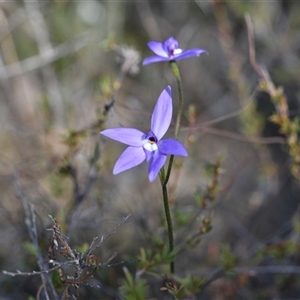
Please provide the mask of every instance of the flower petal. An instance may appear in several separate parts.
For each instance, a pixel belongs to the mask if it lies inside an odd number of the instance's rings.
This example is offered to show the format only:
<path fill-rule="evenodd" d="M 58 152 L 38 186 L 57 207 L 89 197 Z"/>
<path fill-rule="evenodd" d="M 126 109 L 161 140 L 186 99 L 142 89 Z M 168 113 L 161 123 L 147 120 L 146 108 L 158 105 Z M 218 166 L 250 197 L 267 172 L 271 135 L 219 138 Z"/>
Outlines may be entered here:
<path fill-rule="evenodd" d="M 149 165 L 148 172 L 148 177 L 150 182 L 153 182 L 157 176 L 158 174 L 158 173 L 165 163 L 167 156 L 160 153 L 158 152 L 160 151 L 155 151 L 152 159 Z"/>
<path fill-rule="evenodd" d="M 166 155 L 172 155 L 183 156 L 187 156 L 188 154 L 186 150 L 182 144 L 178 141 L 174 139 L 166 139 L 158 142 L 158 148 L 160 153 Z"/>
<path fill-rule="evenodd" d="M 173 107 L 172 109 L 171 86 L 167 86 L 162 92 L 159 97 L 158 99 L 152 115 L 151 124 L 151 129 L 152 131 L 156 136 L 159 141 L 164 135 L 168 129 L 170 125 L 172 117 L 172 113 Z"/>
<path fill-rule="evenodd" d="M 119 173 L 134 167 L 140 164 L 145 160 L 146 156 L 144 151 L 143 148 L 139 147 L 128 147 L 121 155 L 115 164 L 113 171 L 114 176 L 115 175 Z"/>
<path fill-rule="evenodd" d="M 146 161 L 149 162 L 152 158 L 154 154 L 154 152 L 151 152 L 145 149 L 144 150 L 146 157 Z"/>
<path fill-rule="evenodd" d="M 167 39 L 164 43 L 164 44 L 168 51 L 172 51 L 172 52 L 176 49 L 177 49 L 179 45 L 178 41 L 175 38 L 171 37 Z M 169 52 L 168 54 L 170 54 Z"/>
<path fill-rule="evenodd" d="M 99 133 L 110 138 L 114 140 L 118 141 L 127 145 L 132 146 L 138 147 L 143 145 L 143 141 L 142 136 L 143 138 L 144 133 L 137 129 L 131 128 L 115 128 L 111 129 L 107 129 Z"/>
<path fill-rule="evenodd" d="M 152 57 L 147 57 L 149 58 L 144 59 L 142 64 L 145 65 L 151 64 L 152 63 L 166 61 L 170 61 L 170 58 L 166 57 L 168 58 L 157 56 L 150 56 Z"/>
<path fill-rule="evenodd" d="M 147 43 L 148 47 L 157 55 L 163 57 L 168 58 L 168 53 L 166 48 L 164 44 L 160 42 L 156 41 L 151 41 Z"/>
<path fill-rule="evenodd" d="M 196 56 L 200 56 L 200 54 L 205 53 L 207 53 L 207 51 L 203 49 L 197 48 L 193 49 L 192 49 L 184 51 L 180 54 L 174 56 L 173 60 L 178 60 L 190 57 Z"/>

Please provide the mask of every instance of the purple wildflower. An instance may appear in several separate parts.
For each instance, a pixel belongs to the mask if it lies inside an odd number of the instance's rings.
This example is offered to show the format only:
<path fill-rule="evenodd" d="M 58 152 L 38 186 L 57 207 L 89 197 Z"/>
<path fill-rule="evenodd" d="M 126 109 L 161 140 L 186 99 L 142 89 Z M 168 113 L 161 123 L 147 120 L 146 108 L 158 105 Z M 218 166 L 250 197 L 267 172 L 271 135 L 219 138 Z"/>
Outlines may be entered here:
<path fill-rule="evenodd" d="M 185 50 L 178 48 L 179 44 L 177 40 L 172 37 L 170 37 L 163 43 L 155 41 L 151 41 L 146 45 L 157 55 L 146 58 L 143 62 L 143 65 L 146 65 L 152 63 L 164 61 L 175 61 L 186 58 L 194 56 L 198 56 L 202 53 L 206 52 L 206 50 L 200 48 L 196 48 L 188 50 Z"/>
<path fill-rule="evenodd" d="M 160 140 L 164 136 L 170 125 L 172 117 L 172 106 L 171 90 L 170 85 L 163 90 L 158 99 L 152 115 L 151 124 L 151 130 L 146 133 L 134 128 L 121 128 L 107 129 L 99 133 L 129 146 L 121 155 L 115 164 L 113 171 L 114 175 L 134 167 L 140 164 L 145 160 L 149 163 L 148 171 L 148 175 L 150 182 L 154 181 L 158 174 L 158 173 L 165 163 L 168 155 L 187 156 L 187 151 L 181 143 L 174 139 L 170 139 Z"/>

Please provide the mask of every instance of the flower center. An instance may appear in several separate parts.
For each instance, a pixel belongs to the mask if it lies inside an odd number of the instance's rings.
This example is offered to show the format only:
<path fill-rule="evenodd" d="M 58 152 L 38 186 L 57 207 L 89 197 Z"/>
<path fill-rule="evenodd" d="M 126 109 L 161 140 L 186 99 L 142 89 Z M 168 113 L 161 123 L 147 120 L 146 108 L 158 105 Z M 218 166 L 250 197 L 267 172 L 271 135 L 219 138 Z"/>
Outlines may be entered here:
<path fill-rule="evenodd" d="M 148 133 L 144 135 L 143 140 L 144 138 L 145 142 L 143 146 L 145 150 L 152 152 L 157 150 L 158 149 L 157 142 L 158 142 L 157 138 L 152 131 L 149 131 Z"/>
<path fill-rule="evenodd" d="M 171 56 L 174 56 L 179 54 L 182 53 L 182 49 L 178 48 L 177 49 L 173 49 L 172 52 Z"/>
<path fill-rule="evenodd" d="M 150 137 L 148 141 L 151 143 L 149 144 L 153 144 L 157 142 L 157 139 L 153 136 L 154 137 Z"/>
<path fill-rule="evenodd" d="M 177 41 L 173 38 L 169 38 L 165 43 L 165 46 L 167 50 L 169 57 L 172 58 L 177 55 L 181 53 L 182 53 L 183 50 L 177 47 L 179 46 Z"/>

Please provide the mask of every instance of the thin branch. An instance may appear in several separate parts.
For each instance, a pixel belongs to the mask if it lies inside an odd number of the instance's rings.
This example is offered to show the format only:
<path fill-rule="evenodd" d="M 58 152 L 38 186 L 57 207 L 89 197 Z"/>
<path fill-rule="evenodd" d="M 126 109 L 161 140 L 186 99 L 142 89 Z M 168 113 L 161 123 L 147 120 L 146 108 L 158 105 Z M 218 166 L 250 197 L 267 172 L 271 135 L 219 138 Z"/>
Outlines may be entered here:
<path fill-rule="evenodd" d="M 39 52 L 42 53 L 47 50 L 53 48 L 50 38 L 49 30 L 46 23 L 43 15 L 40 10 L 40 6 L 39 1 L 33 0 L 24 0 L 26 14 L 31 14 L 31 16 L 28 20 L 31 26 L 34 38 L 35 38 Z M 63 98 L 61 92 L 60 86 L 57 79 L 55 72 L 52 66 L 48 64 L 41 69 L 41 73 L 45 82 L 48 82 L 45 86 L 49 100 L 50 105 L 54 113 L 54 117 L 56 124 L 61 125 L 63 122 L 64 111 L 63 102 Z"/>
<path fill-rule="evenodd" d="M 201 123 L 200 126 L 207 127 L 212 125 L 217 124 L 221 122 L 235 117 L 239 115 L 246 110 L 253 101 L 254 100 L 256 95 L 257 95 L 257 87 L 246 102 L 244 103 L 241 108 L 234 111 L 211 120 L 206 122 Z"/>
<path fill-rule="evenodd" d="M 14 174 L 14 181 L 16 192 L 17 198 L 21 201 L 25 215 L 25 223 L 27 227 L 28 233 L 37 254 L 37 260 L 39 267 L 42 272 L 41 274 L 41 278 L 44 286 L 46 286 L 46 282 L 47 282 L 51 290 L 54 299 L 58 300 L 58 296 L 56 292 L 55 288 L 51 279 L 49 276 L 45 276 L 45 272 L 42 271 L 47 269 L 44 262 L 39 245 L 38 238 L 36 223 L 36 217 L 33 205 L 29 205 L 23 193 L 21 186 L 19 182 L 19 176 L 16 171 Z M 46 299 L 50 299 L 46 288 L 45 290 L 44 288 Z"/>
<path fill-rule="evenodd" d="M 100 267 L 106 267 L 109 263 L 111 261 L 117 256 L 117 252 L 115 252 L 112 256 L 108 257 L 110 258 L 108 259 L 103 263 L 101 263 L 97 266 Z"/>
<path fill-rule="evenodd" d="M 232 139 L 250 143 L 269 144 L 284 144 L 286 143 L 284 138 L 280 137 L 250 137 L 244 136 L 240 134 L 215 128 L 205 127 L 204 128 L 200 128 L 202 132 L 218 135 L 223 137 L 227 137 Z"/>
<path fill-rule="evenodd" d="M 296 266 L 281 266 L 283 265 L 277 266 L 274 265 L 270 266 L 262 266 L 254 267 L 250 266 L 242 267 L 237 267 L 230 270 L 228 270 L 232 275 L 232 272 L 236 274 L 248 274 L 253 277 L 262 274 L 300 274 L 300 267 Z M 201 291 L 202 291 L 209 286 L 212 282 L 225 275 L 226 275 L 227 271 L 221 269 L 217 270 L 213 269 L 203 269 L 199 272 L 193 273 L 193 275 L 202 275 L 212 274 L 201 286 Z"/>
<path fill-rule="evenodd" d="M 117 232 L 118 228 L 124 224 L 131 215 L 130 214 L 128 215 L 122 219 L 122 220 L 107 236 L 103 238 L 103 236 L 100 241 L 100 242 L 95 245 L 94 246 L 94 242 L 96 238 L 92 241 L 90 248 L 86 254 L 90 254 L 93 251 L 98 248 L 109 238 Z"/>
<path fill-rule="evenodd" d="M 6 79 L 29 72 L 47 65 L 59 59 L 75 52 L 79 50 L 88 44 L 90 35 L 89 31 L 80 35 L 74 40 L 70 42 L 63 43 L 59 45 L 44 51 L 39 54 L 15 63 L 0 67 L 0 80 Z"/>
<path fill-rule="evenodd" d="M 253 26 L 249 12 L 245 14 L 245 18 L 247 29 L 248 34 L 249 50 L 249 56 L 250 62 L 252 66 L 261 78 L 262 78 L 267 82 L 269 92 L 272 98 L 276 93 L 276 89 L 273 83 L 267 70 L 257 63 L 256 59 L 256 55 L 254 37 L 254 31 Z"/>
<path fill-rule="evenodd" d="M 13 277 L 18 276 L 34 276 L 38 275 L 47 274 L 60 268 L 64 265 L 69 264 L 67 265 L 72 264 L 72 261 L 69 261 L 64 263 L 60 263 L 52 261 L 51 262 L 52 264 L 56 264 L 54 267 L 40 271 L 23 272 L 19 270 L 16 270 L 16 272 L 12 272 L 4 270 L 2 272 L 3 274 L 8 275 Z"/>
<path fill-rule="evenodd" d="M 229 271 L 238 274 L 248 274 L 252 276 L 256 276 L 260 274 L 300 274 L 300 268 L 299 266 L 291 265 L 285 265 L 287 266 L 279 265 L 271 265 L 267 266 L 246 266 L 233 268 Z M 211 282 L 211 279 L 214 278 L 219 277 L 216 275 L 223 273 L 223 276 L 226 272 L 227 271 L 221 269 L 217 270 L 214 268 L 203 268 L 200 270 L 194 271 L 190 271 L 190 273 L 194 276 L 198 275 L 199 276 L 210 276 L 210 277 L 207 281 Z M 181 275 L 180 273 L 179 276 Z"/>

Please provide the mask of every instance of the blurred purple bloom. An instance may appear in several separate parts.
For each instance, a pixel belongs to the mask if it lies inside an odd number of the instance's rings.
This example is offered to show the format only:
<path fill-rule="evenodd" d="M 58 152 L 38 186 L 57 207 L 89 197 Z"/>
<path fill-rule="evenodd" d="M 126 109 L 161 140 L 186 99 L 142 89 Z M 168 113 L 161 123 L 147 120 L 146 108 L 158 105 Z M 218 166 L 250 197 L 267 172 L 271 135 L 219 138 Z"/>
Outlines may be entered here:
<path fill-rule="evenodd" d="M 134 128 L 121 128 L 107 129 L 99 133 L 129 146 L 121 155 L 114 166 L 113 173 L 114 175 L 134 167 L 140 164 L 145 160 L 149 163 L 148 171 L 148 175 L 150 182 L 154 181 L 158 174 L 158 173 L 165 163 L 168 155 L 172 155 L 187 156 L 187 151 L 181 143 L 174 139 L 170 139 L 160 140 L 164 136 L 170 125 L 172 117 L 172 107 L 171 88 L 168 86 L 163 90 L 158 99 L 152 115 L 151 124 L 151 130 L 146 133 Z"/>
<path fill-rule="evenodd" d="M 194 56 L 198 56 L 202 53 L 206 52 L 206 50 L 198 48 L 191 49 L 189 50 L 185 50 L 178 48 L 179 45 L 177 40 L 172 37 L 170 37 L 163 43 L 155 41 L 151 41 L 146 45 L 157 55 L 146 58 L 143 62 L 143 65 L 146 65 L 152 63 L 164 61 L 175 61 L 186 58 Z"/>

